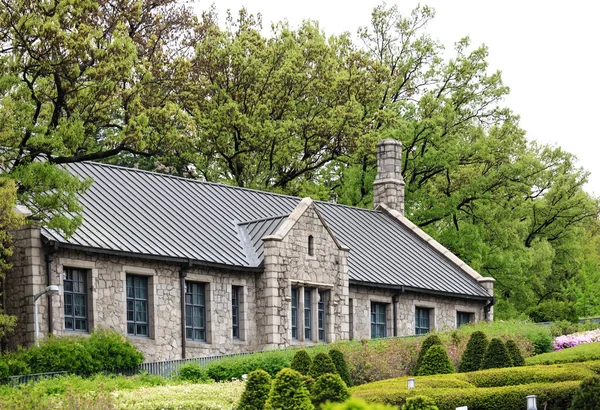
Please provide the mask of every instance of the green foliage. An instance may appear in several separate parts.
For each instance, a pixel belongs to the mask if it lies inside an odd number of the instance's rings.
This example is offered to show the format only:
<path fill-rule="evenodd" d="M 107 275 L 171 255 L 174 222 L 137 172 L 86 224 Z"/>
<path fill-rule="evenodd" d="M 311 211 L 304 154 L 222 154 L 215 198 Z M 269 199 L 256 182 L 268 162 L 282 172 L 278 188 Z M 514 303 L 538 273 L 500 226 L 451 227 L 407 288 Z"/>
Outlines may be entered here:
<path fill-rule="evenodd" d="M 571 405 L 570 410 L 600 410 L 600 376 L 593 376 L 584 380 L 577 391 Z"/>
<path fill-rule="evenodd" d="M 316 409 L 318 408 L 323 404 L 327 402 L 335 402 L 342 403 L 350 397 L 346 384 L 338 374 L 327 373 L 322 375 L 317 378 L 312 389 L 311 396 L 312 402 Z"/>
<path fill-rule="evenodd" d="M 0 361 L 0 382 L 5 380 L 8 378 L 9 374 L 9 367 L 7 363 L 3 361 Z"/>
<path fill-rule="evenodd" d="M 342 403 L 330 403 L 326 404 L 321 407 L 322 410 L 397 410 L 397 407 L 381 404 L 371 403 L 367 404 L 365 401 L 358 399 L 352 398 Z"/>
<path fill-rule="evenodd" d="M 494 338 L 490 342 L 482 361 L 481 369 L 501 368 L 506 367 L 511 367 L 512 363 L 511 359 L 504 343 L 500 339 Z"/>
<path fill-rule="evenodd" d="M 406 403 L 402 406 L 402 410 L 438 410 L 438 408 L 433 400 L 426 396 L 415 396 L 407 399 Z"/>
<path fill-rule="evenodd" d="M 523 366 L 525 365 L 525 361 L 521 352 L 519 348 L 514 341 L 514 340 L 511 339 L 506 342 L 506 347 L 512 362 L 513 366 Z"/>
<path fill-rule="evenodd" d="M 447 374 L 456 372 L 448 357 L 446 349 L 440 345 L 433 345 L 428 349 L 418 370 L 418 375 L 422 376 L 438 374 Z"/>
<path fill-rule="evenodd" d="M 294 370 L 286 368 L 281 370 L 275 378 L 267 401 L 265 405 L 265 410 L 284 410 L 288 409 L 311 410 L 314 408 L 311 403 L 308 390 L 306 389 L 302 380 L 302 375 Z"/>
<path fill-rule="evenodd" d="M 429 348 L 434 345 L 443 345 L 438 335 L 432 334 L 426 337 L 421 346 L 419 353 L 413 373 L 415 374 L 419 374 L 419 370 L 422 364 L 424 358 Z"/>
<path fill-rule="evenodd" d="M 315 381 L 311 376 L 306 375 L 302 375 L 302 380 L 307 390 L 312 394 L 313 389 Z"/>
<path fill-rule="evenodd" d="M 62 371 L 79 374 L 88 375 L 105 370 L 112 371 L 122 369 L 131 369 L 143 362 L 143 356 L 132 343 L 117 332 L 109 330 L 96 330 L 88 337 L 74 336 L 55 338 L 51 337 L 42 341 L 39 346 L 33 346 L 7 355 L 4 359 L 13 375 L 20 374 L 24 371 L 28 372 L 39 373 Z"/>
<path fill-rule="evenodd" d="M 266 372 L 262 370 L 257 370 L 249 373 L 246 383 L 246 387 L 242 395 L 237 407 L 238 410 L 262 410 L 268 398 L 271 388 L 272 381 L 270 375 Z"/>
<path fill-rule="evenodd" d="M 295 350 L 290 349 L 286 350 L 278 350 L 235 357 L 220 359 L 210 363 L 207 366 L 207 375 L 212 379 L 216 381 L 229 381 L 234 378 L 239 379 L 244 375 L 256 370 L 263 370 L 273 377 L 282 369 L 290 366 L 290 363 Z"/>
<path fill-rule="evenodd" d="M 294 355 L 290 367 L 304 375 L 308 375 L 312 364 L 312 360 L 308 352 L 304 349 L 299 349 Z"/>
<path fill-rule="evenodd" d="M 570 348 L 554 352 L 547 353 L 530 357 L 525 360 L 526 365 L 543 365 L 563 363 L 584 362 L 594 360 L 600 360 L 600 342 L 594 343 L 586 343 Z"/>
<path fill-rule="evenodd" d="M 317 353 L 314 357 L 310 370 L 310 376 L 316 379 L 320 376 L 328 373 L 337 374 L 336 367 L 330 356 L 326 353 Z"/>
<path fill-rule="evenodd" d="M 526 314 L 535 322 L 544 322 L 567 321 L 573 323 L 578 322 L 579 318 L 577 313 L 575 304 L 571 302 L 553 300 L 549 300 L 536 305 L 527 309 Z"/>
<path fill-rule="evenodd" d="M 177 379 L 190 382 L 197 383 L 205 382 L 210 380 L 208 376 L 205 368 L 196 363 L 188 363 L 179 367 L 177 374 Z"/>
<path fill-rule="evenodd" d="M 580 381 L 589 376 L 593 375 L 594 371 L 587 366 L 575 365 L 530 366 L 515 368 L 501 368 L 478 371 L 464 374 L 465 380 L 476 387 L 497 387 L 526 384 L 531 383 L 550 383 L 568 381 Z"/>
<path fill-rule="evenodd" d="M 481 363 L 489 343 L 487 337 L 483 331 L 476 331 L 472 333 L 466 348 L 462 356 L 458 370 L 460 372 L 467 372 L 479 370 L 481 367 Z"/>
<path fill-rule="evenodd" d="M 352 382 L 346 361 L 343 353 L 338 349 L 331 349 L 328 353 L 332 360 L 338 373 L 347 386 L 350 387 L 352 386 Z"/>

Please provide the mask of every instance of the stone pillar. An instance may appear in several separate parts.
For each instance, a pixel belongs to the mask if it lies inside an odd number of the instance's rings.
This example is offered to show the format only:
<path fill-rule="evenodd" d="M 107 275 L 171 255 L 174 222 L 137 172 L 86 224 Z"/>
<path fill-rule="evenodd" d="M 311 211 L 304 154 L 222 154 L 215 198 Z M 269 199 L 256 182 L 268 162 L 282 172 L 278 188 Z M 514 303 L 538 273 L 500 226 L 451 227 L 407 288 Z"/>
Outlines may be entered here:
<path fill-rule="evenodd" d="M 280 293 L 279 279 L 281 266 L 279 263 L 279 246 L 282 240 L 273 236 L 263 238 L 264 244 L 264 271 L 259 281 L 259 291 L 260 297 L 256 299 L 261 300 L 261 306 L 256 306 L 261 310 L 262 322 L 257 323 L 257 327 L 261 336 L 261 343 L 264 349 L 272 349 L 279 348 L 281 343 L 281 337 L 280 328 L 281 320 L 280 311 L 283 302 Z"/>
<path fill-rule="evenodd" d="M 488 292 L 490 296 L 494 297 L 494 285 L 495 279 L 490 277 L 483 277 L 479 279 L 478 278 L 478 283 Z M 492 320 L 493 322 L 494 310 L 493 305 L 488 308 L 490 309 L 489 310 L 487 320 L 491 322 Z"/>
<path fill-rule="evenodd" d="M 383 203 L 404 215 L 404 188 L 405 184 L 401 172 L 402 145 L 399 141 L 392 139 L 381 140 L 377 145 L 378 152 L 377 155 L 377 176 L 374 185 L 374 208 Z"/>
<path fill-rule="evenodd" d="M 41 240 L 41 230 L 39 225 L 27 225 L 13 233 L 13 254 L 10 259 L 13 266 L 6 274 L 4 292 L 5 314 L 17 316 L 17 326 L 14 332 L 8 336 L 8 347 L 13 348 L 20 345 L 28 346 L 34 343 L 34 324 L 33 295 L 43 290 L 46 286 L 45 263 Z M 48 329 L 48 313 L 47 298 L 43 297 L 38 300 L 38 317 L 40 333 L 40 338 L 46 337 Z"/>

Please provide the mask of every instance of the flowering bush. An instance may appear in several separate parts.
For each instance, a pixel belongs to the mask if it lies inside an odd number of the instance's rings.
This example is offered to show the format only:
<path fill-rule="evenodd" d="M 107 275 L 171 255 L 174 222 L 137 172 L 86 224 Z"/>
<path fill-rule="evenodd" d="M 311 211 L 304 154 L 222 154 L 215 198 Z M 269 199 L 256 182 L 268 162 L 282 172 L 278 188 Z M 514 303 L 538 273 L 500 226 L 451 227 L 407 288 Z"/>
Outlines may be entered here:
<path fill-rule="evenodd" d="M 554 350 L 561 350 L 567 348 L 576 346 L 583 343 L 600 342 L 600 328 L 595 330 L 585 332 L 559 336 L 555 338 L 553 345 Z"/>

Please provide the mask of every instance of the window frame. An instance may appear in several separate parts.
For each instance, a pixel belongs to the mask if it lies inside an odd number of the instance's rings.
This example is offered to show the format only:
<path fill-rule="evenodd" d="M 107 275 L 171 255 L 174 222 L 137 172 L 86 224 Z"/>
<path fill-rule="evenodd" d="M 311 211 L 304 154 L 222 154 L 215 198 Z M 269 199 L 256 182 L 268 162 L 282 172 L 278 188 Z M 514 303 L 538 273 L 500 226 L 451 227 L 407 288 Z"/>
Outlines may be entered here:
<path fill-rule="evenodd" d="M 431 314 L 432 308 L 416 306 L 415 309 L 415 335 L 422 335 L 427 334 L 431 332 Z M 427 323 L 427 327 L 422 326 L 422 321 L 426 319 Z"/>
<path fill-rule="evenodd" d="M 314 237 L 311 235 L 309 235 L 308 238 L 308 255 L 310 256 L 314 256 Z"/>
<path fill-rule="evenodd" d="M 185 333 L 186 341 L 207 343 L 208 339 L 206 297 L 207 284 L 205 282 L 193 281 L 185 281 Z M 196 307 L 201 318 L 199 327 L 194 325 L 194 311 Z M 201 302 L 197 303 L 194 303 L 194 296 L 201 297 Z M 192 292 L 196 287 L 201 288 L 202 292 Z M 197 330 L 198 332 L 198 337 L 194 337 Z"/>
<path fill-rule="evenodd" d="M 75 267 L 64 267 L 63 290 L 63 320 L 64 330 L 68 332 L 83 333 L 89 333 L 90 327 L 89 297 L 88 280 L 89 270 Z M 83 303 L 84 315 L 76 315 L 76 304 L 75 302 L 76 296 L 83 296 Z M 81 285 L 84 292 L 81 292 L 81 287 L 79 292 L 75 291 L 75 282 Z M 81 275 L 82 280 L 75 280 L 72 277 L 75 272 Z M 76 329 L 76 323 L 83 321 L 85 328 Z M 71 319 L 71 326 L 67 327 L 67 319 Z M 70 305 L 71 310 L 71 314 L 67 314 L 67 309 Z M 71 303 L 67 303 L 67 297 L 70 295 Z M 71 283 L 70 290 L 68 290 L 67 282 Z M 70 275 L 72 279 L 68 279 Z"/>
<path fill-rule="evenodd" d="M 241 322 L 240 317 L 241 313 L 240 304 L 240 296 L 242 288 L 241 286 L 232 285 L 232 291 L 231 295 L 232 303 L 232 339 L 238 340 L 242 340 L 241 333 Z M 206 315 L 206 308 L 205 313 Z"/>
<path fill-rule="evenodd" d="M 456 322 L 456 327 L 459 328 L 460 326 L 474 322 L 474 314 L 473 312 L 461 311 L 457 311 Z M 461 316 L 465 316 L 463 315 L 468 315 L 469 320 L 466 322 L 460 320 Z"/>
<path fill-rule="evenodd" d="M 292 340 L 299 340 L 298 329 L 298 318 L 299 300 L 299 296 L 300 292 L 298 287 L 291 287 L 291 322 Z"/>
<path fill-rule="evenodd" d="M 312 289 L 306 287 L 304 290 L 304 312 L 303 310 L 304 318 L 303 316 L 304 322 L 304 341 L 312 341 Z"/>
<path fill-rule="evenodd" d="M 388 305 L 387 303 L 372 301 L 371 304 L 370 318 L 371 330 L 371 338 L 374 339 L 379 338 L 383 338 L 387 337 L 387 309 Z M 383 330 L 382 334 L 379 333 L 382 328 Z M 382 314 L 383 316 L 383 320 L 380 320 Z"/>
<path fill-rule="evenodd" d="M 150 296 L 149 291 L 150 285 L 149 277 L 144 275 L 126 274 L 126 304 L 127 334 L 131 336 L 140 337 L 150 337 L 150 329 L 151 325 L 150 320 Z M 145 321 L 137 319 L 138 309 L 137 310 L 138 302 L 145 304 Z M 139 297 L 137 296 L 136 289 L 142 288 L 136 285 L 140 281 L 144 283 L 146 298 Z M 144 333 L 139 331 L 139 326 L 145 326 L 146 332 Z M 129 288 L 133 288 L 133 292 L 130 297 Z M 133 309 L 129 309 L 130 303 L 132 303 Z M 129 313 L 132 312 L 132 319 L 130 319 Z M 133 331 L 130 331 L 130 326 L 133 326 Z M 132 287 L 130 285 L 130 278 L 132 282 Z"/>
<path fill-rule="evenodd" d="M 319 342 L 326 342 L 327 336 L 326 328 L 327 322 L 327 311 L 326 311 L 328 296 L 328 291 L 318 291 L 319 296 L 317 312 L 318 328 L 317 327 L 318 339 Z"/>

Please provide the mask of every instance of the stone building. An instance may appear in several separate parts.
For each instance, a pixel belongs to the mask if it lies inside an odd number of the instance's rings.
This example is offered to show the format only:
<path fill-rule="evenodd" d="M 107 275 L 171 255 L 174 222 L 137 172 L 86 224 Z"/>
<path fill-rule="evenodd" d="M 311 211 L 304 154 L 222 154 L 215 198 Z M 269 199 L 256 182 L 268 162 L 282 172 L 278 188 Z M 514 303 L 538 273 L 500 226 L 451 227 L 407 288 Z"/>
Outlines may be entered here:
<path fill-rule="evenodd" d="M 436 328 L 455 327 L 466 322 L 493 319 L 493 278 L 484 278 L 404 217 L 404 184 L 401 174 L 401 144 L 389 139 L 378 144 L 378 174 L 374 189 L 375 210 L 369 210 L 211 183 L 90 162 L 68 165 L 71 173 L 95 180 L 92 186 L 80 199 L 84 209 L 84 223 L 69 239 L 52 230 L 32 225 L 15 233 L 14 267 L 4 282 L 4 311 L 18 317 L 18 329 L 8 340 L 10 347 L 34 343 L 34 318 L 32 296 L 51 284 L 60 285 L 60 294 L 39 299 L 39 336 L 84 334 L 98 327 L 115 329 L 127 336 L 142 350 L 149 361 L 314 344 L 338 340 L 421 334 Z"/>

